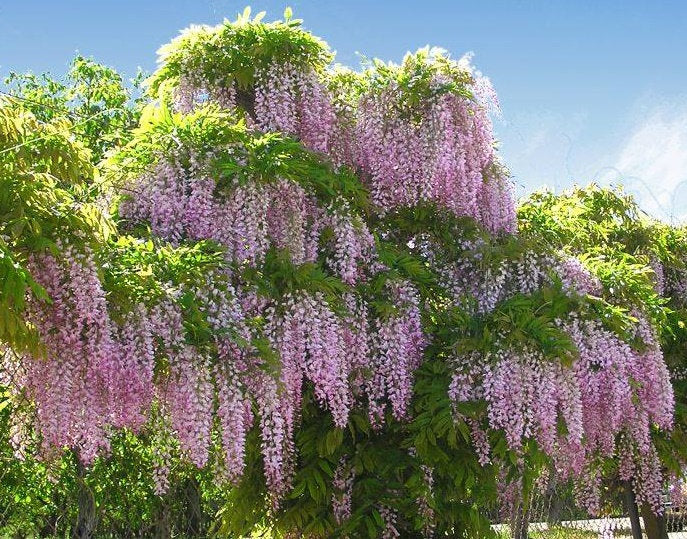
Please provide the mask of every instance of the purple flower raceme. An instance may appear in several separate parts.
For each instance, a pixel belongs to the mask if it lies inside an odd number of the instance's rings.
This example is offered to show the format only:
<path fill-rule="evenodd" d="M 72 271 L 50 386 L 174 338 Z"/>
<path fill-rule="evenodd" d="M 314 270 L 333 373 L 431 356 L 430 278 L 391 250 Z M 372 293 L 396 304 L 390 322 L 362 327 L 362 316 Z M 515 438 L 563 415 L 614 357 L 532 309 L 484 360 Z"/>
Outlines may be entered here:
<path fill-rule="evenodd" d="M 334 471 L 334 475 L 332 481 L 334 492 L 332 496 L 332 508 L 336 522 L 340 525 L 350 518 L 352 506 L 352 491 L 355 478 L 355 471 L 346 460 L 342 458 Z"/>
<path fill-rule="evenodd" d="M 149 390 L 146 385 L 151 367 L 148 344 L 144 336 L 136 342 L 126 342 L 127 327 L 120 345 L 115 325 L 110 318 L 105 297 L 92 253 L 88 248 L 79 249 L 70 244 L 58 243 L 59 258 L 53 254 L 34 255 L 30 265 L 32 272 L 51 298 L 51 302 L 32 299 L 29 308 L 29 318 L 36 326 L 45 346 L 45 357 L 25 357 L 25 377 L 17 382 L 33 399 L 36 405 L 36 423 L 41 436 L 43 452 L 46 456 L 57 453 L 65 446 L 76 448 L 83 463 L 91 463 L 99 452 L 109 450 L 109 426 L 140 427 L 143 408 L 147 406 Z M 132 384 L 122 384 L 126 376 L 132 376 Z"/>
<path fill-rule="evenodd" d="M 412 392 L 414 370 L 420 366 L 427 341 L 421 326 L 419 300 L 417 292 L 409 282 L 389 283 L 391 297 L 397 312 L 377 321 L 372 341 L 373 348 L 371 362 L 372 378 L 366 382 L 366 390 L 369 401 L 370 420 L 374 426 L 379 427 L 383 424 L 386 406 L 385 399 L 389 401 L 393 416 L 399 420 L 406 419 Z"/>
<path fill-rule="evenodd" d="M 563 478 L 574 477 L 578 483 L 578 501 L 590 510 L 598 511 L 599 486 L 589 474 L 599 473 L 593 468 L 596 457 L 619 457 L 622 478 L 632 479 L 638 499 L 646 502 L 657 511 L 661 510 L 656 494 L 661 492 L 661 469 L 651 437 L 652 423 L 670 431 L 673 420 L 673 393 L 667 368 L 649 325 L 640 319 L 636 330 L 646 344 L 645 351 L 636 351 L 598 323 L 573 318 L 563 325 L 580 355 L 569 367 L 545 360 L 532 351 L 499 350 L 487 359 L 476 353 L 455 360 L 456 369 L 449 390 L 449 396 L 456 407 L 464 401 L 483 400 L 487 403 L 486 418 L 489 428 L 503 431 L 509 448 L 518 453 L 526 439 L 535 439 L 540 447 L 553 458 L 558 472 Z M 482 463 L 488 462 L 488 450 L 479 429 L 475 434 L 475 420 L 471 420 L 474 443 Z M 557 428 L 559 417 L 565 422 L 566 432 L 562 435 Z M 456 408 L 458 419 L 463 418 Z"/>

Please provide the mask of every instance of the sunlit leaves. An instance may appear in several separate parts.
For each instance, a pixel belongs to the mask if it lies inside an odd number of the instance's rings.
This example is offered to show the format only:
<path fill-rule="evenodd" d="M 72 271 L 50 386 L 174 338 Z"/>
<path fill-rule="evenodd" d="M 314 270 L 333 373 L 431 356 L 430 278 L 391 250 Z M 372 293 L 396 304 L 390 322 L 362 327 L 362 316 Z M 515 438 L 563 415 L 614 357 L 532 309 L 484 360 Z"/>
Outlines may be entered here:
<path fill-rule="evenodd" d="M 402 98 L 399 104 L 405 114 L 412 115 L 420 108 L 427 105 L 427 102 L 447 93 L 457 94 L 470 99 L 474 98 L 471 87 L 474 83 L 474 79 L 467 65 L 455 61 L 450 58 L 447 52 L 441 49 L 425 47 L 413 53 L 407 53 L 401 64 L 387 63 L 377 59 L 372 61 L 366 73 L 369 86 L 372 90 L 381 91 L 390 87 L 396 87 L 400 90 L 399 94 Z M 435 83 L 437 78 L 445 82 L 439 85 Z"/>
<path fill-rule="evenodd" d="M 81 56 L 72 59 L 68 73 L 63 80 L 54 79 L 50 74 L 35 75 L 31 73 L 21 74 L 12 72 L 5 81 L 14 100 L 20 103 L 30 111 L 42 122 L 53 122 L 63 119 L 71 120 L 70 131 L 87 147 L 91 150 L 91 158 L 94 163 L 99 161 L 110 149 L 125 142 L 138 117 L 138 109 L 141 99 L 135 95 L 141 81 L 140 73 L 133 81 L 133 89 L 129 88 L 119 73 L 113 69 Z"/>
<path fill-rule="evenodd" d="M 76 243 L 94 245 L 101 243 L 115 230 L 113 223 L 96 202 L 100 187 L 92 181 L 96 172 L 91 164 L 89 151 L 71 136 L 72 125 L 67 119 L 59 117 L 48 122 L 41 121 L 20 102 L 4 98 L 0 102 L 0 283 L 0 310 L 3 314 L 0 326 L 0 340 L 22 349 L 38 347 L 33 329 L 26 324 L 24 310 L 27 293 L 43 299 L 45 294 L 26 269 L 30 256 L 48 250 L 56 250 L 56 241 L 72 238 Z"/>
<path fill-rule="evenodd" d="M 269 66 L 272 62 L 287 63 L 298 66 L 308 66 L 320 71 L 330 62 L 333 56 L 325 42 L 302 29 L 300 20 L 293 19 L 291 10 L 287 8 L 284 13 L 285 20 L 268 23 L 262 23 L 263 13 L 258 13 L 255 18 L 250 19 L 250 9 L 246 10 L 233 22 L 227 20 L 216 27 L 204 26 L 192 26 L 184 31 L 180 36 L 158 51 L 161 66 L 149 81 L 152 92 L 157 93 L 164 90 L 165 85 L 177 86 L 181 77 L 202 77 L 200 82 L 209 85 L 225 85 L 236 84 L 239 90 L 248 90 L 255 82 L 256 70 Z"/>

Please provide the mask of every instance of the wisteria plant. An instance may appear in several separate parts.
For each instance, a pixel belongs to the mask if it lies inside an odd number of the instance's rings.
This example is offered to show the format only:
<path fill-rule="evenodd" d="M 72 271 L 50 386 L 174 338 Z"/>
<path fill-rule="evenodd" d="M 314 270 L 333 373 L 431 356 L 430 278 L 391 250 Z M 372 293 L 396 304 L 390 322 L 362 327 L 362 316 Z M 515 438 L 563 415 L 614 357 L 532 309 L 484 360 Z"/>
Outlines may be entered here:
<path fill-rule="evenodd" d="M 21 244 L 29 300 L 8 307 L 36 336 L 36 348 L 0 335 L 14 352 L 4 357 L 15 374 L 9 387 L 19 433 L 13 440 L 18 452 L 33 450 L 42 460 L 58 459 L 68 448 L 85 467 L 108 460 L 121 430 L 144 441 L 155 466 L 150 477 L 159 496 L 170 490 L 173 463 L 182 462 L 207 472 L 227 495 L 212 531 L 224 537 L 264 531 L 283 537 L 337 537 L 492 536 L 488 510 L 498 498 L 502 508 L 526 501 L 538 477 L 545 472 L 574 483 L 578 503 L 592 513 L 602 513 L 602 481 L 618 473 L 632 481 L 637 498 L 658 513 L 664 474 L 660 442 L 674 429 L 674 394 L 661 346 L 666 311 L 641 271 L 626 272 L 626 261 L 600 258 L 596 264 L 554 241 L 544 242 L 526 221 L 520 233 L 509 176 L 496 151 L 490 116 L 499 105 L 489 80 L 472 67 L 468 57 L 455 61 L 443 50 L 425 48 L 406 56 L 400 65 L 373 60 L 356 72 L 332 65 L 333 53 L 286 11 L 283 20 L 266 24 L 246 10 L 236 21 L 190 28 L 160 51 L 160 66 L 147 83 L 151 102 L 141 114 L 139 125 L 101 167 L 97 199 L 86 231 L 77 217 L 91 205 L 76 203 L 64 232 L 47 244 Z M 17 173 L 9 164 L 0 180 L 16 181 Z M 8 228 L 22 242 L 28 235 Z"/>

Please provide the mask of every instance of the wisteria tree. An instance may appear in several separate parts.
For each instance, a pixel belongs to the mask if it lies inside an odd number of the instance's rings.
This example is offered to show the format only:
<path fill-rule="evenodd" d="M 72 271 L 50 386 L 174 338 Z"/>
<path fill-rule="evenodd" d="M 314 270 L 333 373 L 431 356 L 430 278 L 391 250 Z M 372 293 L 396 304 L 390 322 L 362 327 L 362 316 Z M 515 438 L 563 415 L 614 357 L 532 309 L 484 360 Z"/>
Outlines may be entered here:
<path fill-rule="evenodd" d="M 149 80 L 150 103 L 127 144 L 110 155 L 102 168 L 99 220 L 87 231 L 72 221 L 49 243 L 23 243 L 23 232 L 3 227 L 3 239 L 10 233 L 30 286 L 26 305 L 17 297 L 9 308 L 41 344 L 30 348 L 0 334 L 14 353 L 5 355 L 16 422 L 15 446 L 50 461 L 70 449 L 86 467 L 110 457 L 114 433 L 126 430 L 153 448 L 155 490 L 162 496 L 170 486 L 171 463 L 181 461 L 208 471 L 227 494 L 215 531 L 222 537 L 264 531 L 283 537 L 405 537 L 441 535 L 484 537 L 492 535 L 487 510 L 498 497 L 502 508 L 525 502 L 542 472 L 574 483 L 578 503 L 592 513 L 601 513 L 603 480 L 621 475 L 632 482 L 638 500 L 660 513 L 663 468 L 656 445 L 674 428 L 674 395 L 659 339 L 664 313 L 655 297 L 595 266 L 533 233 L 518 234 L 514 198 L 506 171 L 496 152 L 489 115 L 499 107 L 491 84 L 465 58 L 455 61 L 440 49 L 421 49 L 396 65 L 374 60 L 357 72 L 336 66 L 327 44 L 304 30 L 287 9 L 283 21 L 264 23 L 248 10 L 234 22 L 191 28 L 160 51 L 160 67 Z M 83 239 L 110 225 L 105 206 L 117 227 L 94 243 Z M 14 182 L 18 173 L 10 159 L 0 179 Z"/>
<path fill-rule="evenodd" d="M 665 473 L 669 479 L 668 489 L 674 506 L 683 507 L 685 495 L 683 481 L 687 447 L 684 416 L 687 397 L 685 382 L 685 366 L 687 339 L 685 332 L 685 230 L 669 226 L 644 214 L 633 199 L 620 189 L 609 189 L 591 185 L 585 188 L 576 188 L 557 195 L 547 191 L 534 193 L 522 201 L 518 210 L 521 235 L 578 257 L 600 280 L 607 294 L 612 294 L 617 302 L 631 312 L 634 305 L 642 305 L 652 319 L 669 370 L 676 401 L 674 428 L 667 431 L 653 430 L 652 438 Z M 619 479 L 630 481 L 633 477 L 633 467 L 618 469 Z M 645 505 L 643 509 L 645 526 L 652 521 L 651 511 Z"/>

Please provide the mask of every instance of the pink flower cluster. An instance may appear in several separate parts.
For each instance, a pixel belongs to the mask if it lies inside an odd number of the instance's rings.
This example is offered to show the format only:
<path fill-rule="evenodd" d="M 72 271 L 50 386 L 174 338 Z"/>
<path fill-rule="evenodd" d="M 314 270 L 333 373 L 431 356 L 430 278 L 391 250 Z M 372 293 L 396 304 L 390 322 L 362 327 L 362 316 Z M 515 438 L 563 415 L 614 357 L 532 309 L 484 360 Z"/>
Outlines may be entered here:
<path fill-rule="evenodd" d="M 261 131 L 279 131 L 300 139 L 306 147 L 328 155 L 335 164 L 348 164 L 361 171 L 380 212 L 431 200 L 460 216 L 472 216 L 493 233 L 515 232 L 514 201 L 508 181 L 495 162 L 486 102 L 491 99 L 486 85 L 479 102 L 447 93 L 431 102 L 417 119 L 399 113 L 399 88 L 367 92 L 353 111 L 336 104 L 319 75 L 287 64 L 275 64 L 256 74 L 255 101 L 246 113 L 250 125 Z M 212 373 L 218 392 L 218 408 L 228 477 L 235 478 L 241 474 L 246 431 L 252 423 L 249 401 L 256 400 L 263 439 L 263 455 L 269 488 L 276 495 L 288 488 L 291 452 L 305 382 L 312 384 L 316 399 L 331 412 L 336 425 L 343 426 L 356 399 L 367 396 L 371 418 L 378 427 L 383 421 L 387 404 L 397 419 L 405 419 L 412 392 L 413 372 L 420 364 L 427 339 L 422 332 L 418 294 L 409 283 L 392 283 L 389 290 L 395 312 L 371 321 L 366 304 L 353 295 L 346 298 L 349 315 L 344 319 L 336 316 L 320 295 L 296 294 L 277 304 L 261 305 L 254 314 L 270 319 L 268 336 L 279 357 L 279 386 L 231 342 L 224 339 L 216 343 L 222 363 Z M 187 240 L 212 239 L 226 247 L 230 262 L 259 266 L 270 246 L 288 250 L 294 264 L 324 259 L 325 266 L 351 286 L 359 282 L 376 262 L 374 238 L 363 221 L 342 203 L 336 208 L 320 208 L 316 200 L 294 183 L 282 180 L 272 184 L 244 183 L 221 193 L 194 157 L 185 170 L 174 157 L 161 163 L 131 186 L 136 195 L 121 204 L 120 215 L 127 220 L 148 222 L 155 234 L 175 244 Z M 176 369 L 183 370 L 170 378 L 170 413 L 184 401 L 186 408 L 172 424 L 176 431 L 194 414 L 199 424 L 189 431 L 199 439 L 197 448 L 182 440 L 182 446 L 200 465 L 205 459 L 208 389 L 208 367 L 183 361 L 184 353 L 175 352 Z M 176 91 L 177 107 L 185 112 L 207 99 L 226 107 L 240 106 L 234 90 L 184 77 Z M 207 307 L 217 327 L 239 328 L 242 313 L 231 309 L 222 315 Z M 321 235 L 326 228 L 333 232 L 330 242 L 322 243 Z M 245 327 L 238 332 L 249 341 Z"/>
<path fill-rule="evenodd" d="M 564 257 L 557 263 L 555 268 L 560 278 L 564 290 L 582 295 L 599 295 L 602 289 L 602 285 L 598 278 L 591 273 L 581 262 L 579 259 L 572 257 Z"/>
<path fill-rule="evenodd" d="M 423 202 L 433 202 L 461 216 L 473 217 L 493 233 L 514 233 L 516 226 L 514 197 L 505 172 L 496 161 L 489 109 L 497 100 L 488 79 L 480 76 L 473 77 L 475 100 L 450 92 L 435 96 L 416 111 L 405 111 L 402 105 L 403 91 L 392 82 L 380 90 L 372 88 L 364 92 L 353 110 L 336 102 L 323 77 L 310 70 L 275 62 L 269 68 L 256 72 L 254 110 L 244 110 L 249 124 L 260 130 L 281 132 L 298 138 L 306 147 L 326 155 L 337 165 L 346 164 L 361 172 L 370 189 L 373 200 L 382 212 Z M 190 75 L 182 78 L 176 91 L 179 110 L 189 111 L 204 93 L 213 101 L 222 96 L 222 105 L 238 106 L 232 88 L 206 91 L 207 83 L 189 83 L 197 77 Z M 437 75 L 431 84 L 438 88 L 448 82 Z M 462 66 L 469 71 L 469 65 Z"/>
<path fill-rule="evenodd" d="M 563 477 L 576 477 L 579 483 L 579 500 L 588 508 L 597 507 L 594 496 L 599 486 L 588 476 L 596 458 L 620 458 L 623 478 L 633 478 L 637 498 L 647 502 L 656 510 L 660 509 L 661 471 L 650 436 L 653 424 L 665 430 L 672 429 L 673 413 L 673 393 L 667 369 L 654 336 L 647 323 L 641 319 L 637 326 L 637 333 L 646 345 L 646 350 L 637 351 L 597 323 L 573 318 L 563 326 L 580 354 L 570 367 L 544 360 L 531 351 L 498 350 L 488 359 L 475 354 L 458 359 L 448 394 L 456 406 L 465 401 L 484 400 L 487 404 L 487 421 L 490 428 L 502 431 L 511 450 L 519 453 L 525 440 L 531 438 L 554 459 L 559 474 Z M 488 456 L 483 434 L 478 431 L 473 437 L 481 462 L 487 462 Z M 567 431 L 563 435 L 557 429 L 559 418 L 564 421 Z"/>
<path fill-rule="evenodd" d="M 495 352 L 495 356 L 486 361 L 474 354 L 471 359 L 464 358 L 458 363 L 462 365 L 454 374 L 449 390 L 449 396 L 454 403 L 483 399 L 488 403 L 487 415 L 489 426 L 504 432 L 509 448 L 519 452 L 525 439 L 533 437 L 546 452 L 553 453 L 557 445 L 558 437 L 556 426 L 559 413 L 563 414 L 568 424 L 567 442 L 581 443 L 581 409 L 573 401 L 575 390 L 571 378 L 566 376 L 559 364 L 545 361 L 535 353 L 530 351 L 515 353 L 504 350 Z M 477 424 L 471 421 L 473 436 L 480 460 L 484 464 L 490 460 L 486 435 Z"/>
<path fill-rule="evenodd" d="M 681 306 L 687 305 L 687 272 L 683 270 L 683 265 L 687 263 L 687 259 L 683 257 L 678 266 L 672 268 L 668 267 L 664 268 L 658 261 L 654 261 L 654 268 L 658 282 L 657 286 L 662 284 L 664 288 L 664 295 L 670 296 Z M 663 278 L 661 284 L 661 273 Z M 659 265 L 661 269 L 659 270 Z"/>
<path fill-rule="evenodd" d="M 369 401 L 371 422 L 378 427 L 383 424 L 386 407 L 385 398 L 389 401 L 393 415 L 398 420 L 407 419 L 408 407 L 412 395 L 413 373 L 421 364 L 427 339 L 422 330 L 418 293 L 411 284 L 406 282 L 396 282 L 389 285 L 396 312 L 375 322 L 375 329 L 372 339 L 372 356 L 370 363 L 372 378 L 367 384 L 367 393 Z"/>
<path fill-rule="evenodd" d="M 86 248 L 79 249 L 71 245 L 62 244 L 58 246 L 60 258 L 50 253 L 36 256 L 31 261 L 31 272 L 49 294 L 51 302 L 31 299 L 28 318 L 36 325 L 45 347 L 45 356 L 25 357 L 24 379 L 16 380 L 16 390 L 26 392 L 35 402 L 37 427 L 41 436 L 42 450 L 45 456 L 53 455 L 65 447 L 76 448 L 83 463 L 90 463 L 101 450 L 108 451 L 110 427 L 127 427 L 136 430 L 142 425 L 152 397 L 150 382 L 152 377 L 153 361 L 148 321 L 132 314 L 119 331 L 111 319 L 92 253 Z"/>
<path fill-rule="evenodd" d="M 155 360 L 154 355 L 155 349 L 150 321 L 144 308 L 139 305 L 133 312 L 128 315 L 118 331 L 117 338 L 120 348 L 120 362 L 118 375 L 113 381 L 113 393 L 115 397 L 112 403 L 116 420 L 113 426 L 120 427 L 127 427 L 135 431 L 139 430 L 147 421 L 149 407 L 153 399 L 153 379 Z"/>
<path fill-rule="evenodd" d="M 231 482 L 236 482 L 241 477 L 244 467 L 246 436 L 254 421 L 251 403 L 242 390 L 239 384 L 239 378 L 236 373 L 232 373 L 228 365 L 223 370 L 219 368 L 215 374 L 218 403 L 216 412 L 220 425 L 224 458 L 224 464 L 226 476 Z"/>
<path fill-rule="evenodd" d="M 402 537 L 397 528 L 397 523 L 398 515 L 395 510 L 385 505 L 378 505 L 378 511 L 384 524 L 384 528 L 381 535 L 382 539 L 394 539 Z"/>
<path fill-rule="evenodd" d="M 346 460 L 342 458 L 334 471 L 334 475 L 332 481 L 332 486 L 334 490 L 332 497 L 332 507 L 335 521 L 340 525 L 350 518 L 352 505 L 352 491 L 355 478 L 355 471 Z"/>
<path fill-rule="evenodd" d="M 259 265 L 270 246 L 288 250 L 295 264 L 316 260 L 320 234 L 325 223 L 324 212 L 318 208 L 313 199 L 297 184 L 283 180 L 267 185 L 252 183 L 235 187 L 227 194 L 217 194 L 214 180 L 201 172 L 200 166 L 187 171 L 176 164 L 176 160 L 162 160 L 153 171 L 137 179 L 129 189 L 136 194 L 123 201 L 120 207 L 120 217 L 132 222 L 149 222 L 154 234 L 176 245 L 182 240 L 214 240 L 226 247 L 229 260 L 250 265 Z"/>
<path fill-rule="evenodd" d="M 514 258 L 505 258 L 495 264 L 491 261 L 485 261 L 483 251 L 489 248 L 484 240 L 456 240 L 464 252 L 458 260 L 444 260 L 442 246 L 427 242 L 422 245 L 422 252 L 440 279 L 440 283 L 451 295 L 456 304 L 471 308 L 477 313 L 487 313 L 493 311 L 497 304 L 510 298 L 517 294 L 530 294 L 551 283 L 551 272 L 558 271 L 557 262 L 552 256 L 541 255 L 531 251 L 527 251 Z"/>
<path fill-rule="evenodd" d="M 219 188 L 209 170 L 209 162 L 182 150 L 159 159 L 155 167 L 128 185 L 131 194 L 118 209 L 123 221 L 149 224 L 154 236 L 173 245 L 211 239 L 225 248 L 227 265 L 197 289 L 174 290 L 166 300 L 125 313 L 121 325 L 112 321 L 92 253 L 66 245 L 58 256 L 35 256 L 31 268 L 53 302 L 31 301 L 31 316 L 46 345 L 46 358 L 27 358 L 21 386 L 36 403 L 36 418 L 46 455 L 65 447 L 74 447 L 88 464 L 107 446 L 111 427 L 139 429 L 148 422 L 159 426 L 160 444 L 155 473 L 157 492 L 167 489 L 174 444 L 195 466 L 207 465 L 212 439 L 221 441 L 223 478 L 236 482 L 243 474 L 248 430 L 258 428 L 266 483 L 274 508 L 289 489 L 296 465 L 295 440 L 305 388 L 341 429 L 347 425 L 351 409 L 366 402 L 371 423 L 381 429 L 388 410 L 397 421 L 409 420 L 414 371 L 421 365 L 429 337 L 423 332 L 421 295 L 411 283 L 394 277 L 385 284 L 390 306 L 379 316 L 357 287 L 381 268 L 369 223 L 395 209 L 431 202 L 459 217 L 472 217 L 494 236 L 516 232 L 514 198 L 508 178 L 496 159 L 488 106 L 495 98 L 485 79 L 475 77 L 475 99 L 439 90 L 447 82 L 437 76 L 431 85 L 438 91 L 420 107 L 408 111 L 400 86 L 367 87 L 352 108 L 336 103 L 319 74 L 282 63 L 257 73 L 254 105 L 247 105 L 234 88 L 183 77 L 175 93 L 176 107 L 185 113 L 206 99 L 230 108 L 242 106 L 254 131 L 279 131 L 297 138 L 308 148 L 358 172 L 372 195 L 371 221 L 356 213 L 342 200 L 326 207 L 298 183 L 282 178 L 267 183 L 260 177 Z M 599 482 L 593 475 L 595 457 L 622 456 L 622 476 L 633 480 L 638 497 L 658 510 L 660 467 L 650 437 L 651 427 L 672 428 L 673 398 L 668 372 L 650 326 L 640 319 L 635 334 L 647 346 L 639 352 L 600 325 L 573 317 L 559 322 L 580 355 L 569 366 L 543 358 L 538 351 L 501 346 L 485 357 L 472 352 L 456 359 L 449 394 L 458 416 L 461 402 L 481 400 L 487 404 L 484 420 L 467 419 L 481 465 L 490 463 L 489 429 L 503 432 L 509 448 L 517 454 L 530 438 L 552 457 L 561 474 L 578 478 L 579 499 L 589 507 L 598 507 Z M 493 265 L 481 255 L 487 241 L 459 241 L 466 254 L 460 261 L 445 260 L 440 247 L 418 236 L 416 245 L 457 305 L 470 306 L 478 316 L 492 311 L 499 303 L 518 294 L 531 294 L 549 283 L 556 272 L 566 292 L 579 295 L 599 293 L 601 284 L 576 259 L 527 253 Z M 234 267 L 260 269 L 271 248 L 287 251 L 293 264 L 315 263 L 347 285 L 342 311 L 322 293 L 292 289 L 279 298 L 264 297 L 231 272 Z M 189 343 L 178 297 L 191 292 L 214 337 L 202 349 Z M 334 473 L 334 514 L 340 523 L 351 515 L 352 472 L 343 461 Z M 382 505 L 378 508 L 385 524 L 384 537 L 399 537 L 395 512 Z M 258 354 L 255 337 L 265 337 L 277 357 L 273 362 Z M 417 500 L 431 535 L 433 515 L 429 497 Z M 423 469 L 428 495 L 432 495 L 432 471 Z M 216 148 L 239 153 L 243 148 Z"/>
<path fill-rule="evenodd" d="M 597 449 L 604 454 L 612 455 L 615 450 L 615 434 L 626 430 L 642 454 L 650 451 L 650 424 L 655 423 L 664 429 L 672 429 L 673 413 L 673 393 L 667 370 L 660 351 L 646 325 L 640 322 L 638 329 L 646 340 L 647 351 L 637 352 L 613 334 L 594 323 L 574 321 L 568 325 L 567 330 L 581 356 L 574 366 L 579 387 L 584 416 L 586 445 L 591 450 Z"/>
<path fill-rule="evenodd" d="M 398 90 L 391 87 L 377 95 L 368 96 L 361 104 L 357 138 L 360 143 L 360 162 L 364 171 L 370 175 L 374 199 L 383 208 L 414 205 L 421 200 L 434 200 L 462 215 L 477 216 L 477 194 L 483 166 L 492 158 L 491 139 L 484 146 L 473 140 L 483 134 L 484 124 L 471 114 L 469 101 L 450 94 L 443 96 L 418 123 L 408 121 L 389 112 L 397 106 Z"/>
<path fill-rule="evenodd" d="M 236 106 L 236 90 L 233 84 L 228 86 L 224 85 L 219 86 L 197 77 L 192 77 L 182 76 L 172 94 L 172 101 L 175 110 L 182 113 L 191 113 L 195 107 L 205 102 L 211 101 L 225 108 L 232 108 Z"/>
<path fill-rule="evenodd" d="M 274 314 L 270 335 L 274 348 L 280 355 L 282 370 L 281 376 L 286 392 L 289 434 L 293 433 L 295 415 L 300 407 L 303 380 L 307 379 L 313 384 L 315 397 L 331 411 L 335 425 L 343 428 L 347 423 L 352 398 L 348 382 L 350 365 L 346 353 L 342 323 L 328 306 L 323 296 L 318 294 L 314 296 L 302 295 L 295 297 L 286 297 L 280 309 L 284 311 L 283 315 Z"/>
<path fill-rule="evenodd" d="M 208 275 L 208 287 L 194 293 L 214 332 L 222 336 L 227 328 L 239 335 L 243 346 L 224 336 L 216 340 L 219 364 L 213 369 L 184 343 L 179 310 L 166 305 L 170 323 L 152 327 L 153 333 L 168 332 L 162 339 L 170 363 L 169 382 L 160 392 L 183 452 L 199 465 L 206 463 L 210 421 L 213 413 L 213 391 L 217 392 L 215 413 L 219 418 L 227 479 L 237 480 L 243 468 L 246 434 L 253 422 L 250 403 L 257 403 L 266 477 L 275 502 L 289 486 L 294 434 L 298 423 L 304 383 L 312 384 L 317 401 L 331 412 L 335 425 L 344 427 L 355 400 L 367 396 L 374 421 L 381 421 L 388 400 L 397 419 L 405 418 L 412 389 L 413 372 L 421 362 L 425 338 L 422 332 L 418 294 L 409 283 L 396 283 L 389 290 L 396 312 L 385 320 L 370 321 L 367 304 L 353 292 L 346 297 L 347 316 L 335 314 L 321 294 L 294 293 L 276 302 L 260 300 L 239 281 L 236 288 L 220 289 L 215 285 L 218 275 Z M 139 178 L 134 187 L 140 195 L 127 199 L 120 208 L 122 218 L 150 223 L 155 234 L 173 243 L 211 238 L 226 247 L 228 262 L 259 267 L 270 247 L 287 250 L 294 265 L 317 261 L 348 285 L 356 285 L 382 266 L 377 263 L 375 240 L 363 219 L 351 211 L 345 202 L 323 208 L 297 184 L 283 179 L 269 184 L 245 183 L 218 194 L 213 180 L 203 173 L 203 166 L 193 159 L 185 169 L 177 165 L 180 159 L 161 161 L 154 171 Z M 250 315 L 268 319 L 267 335 L 274 350 L 279 354 L 278 382 L 263 371 L 249 345 L 252 335 L 245 322 Z M 323 241 L 324 229 L 332 232 Z"/>
<path fill-rule="evenodd" d="M 434 485 L 434 478 L 432 468 L 422 464 L 423 482 L 426 492 L 416 500 L 419 512 L 424 522 L 422 531 L 425 538 L 431 538 L 435 536 L 436 518 L 436 514 L 431 504 L 431 500 L 434 495 L 433 489 Z"/>
<path fill-rule="evenodd" d="M 329 92 L 313 71 L 301 70 L 289 64 L 273 63 L 266 71 L 257 73 L 255 91 L 255 116 L 257 127 L 264 131 L 277 131 L 298 137 L 306 147 L 321 153 L 329 153 L 335 132 L 337 119 Z"/>
<path fill-rule="evenodd" d="M 352 285 L 358 281 L 363 271 L 368 268 L 375 259 L 375 239 L 364 222 L 359 216 L 337 209 L 332 212 L 329 222 L 334 232 L 334 252 L 330 264 L 335 274 L 339 276 L 344 283 Z"/>
<path fill-rule="evenodd" d="M 213 404 L 214 390 L 207 359 L 199 355 L 190 347 L 183 347 L 180 353 L 176 354 L 170 368 L 170 374 L 163 392 L 163 398 L 171 419 L 171 426 L 179 440 L 182 451 L 187 454 L 191 462 L 199 467 L 203 467 L 208 461 L 210 440 L 214 408 Z"/>
<path fill-rule="evenodd" d="M 277 381 L 271 376 L 259 370 L 246 382 L 257 404 L 259 416 L 259 426 L 261 434 L 261 447 L 263 456 L 264 470 L 267 486 L 270 493 L 273 506 L 277 507 L 281 498 L 290 486 L 292 474 L 293 441 L 289 435 L 288 411 L 284 412 L 283 401 L 278 390 Z"/>

